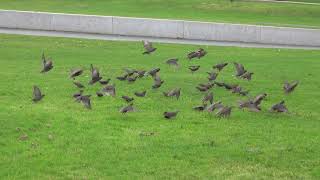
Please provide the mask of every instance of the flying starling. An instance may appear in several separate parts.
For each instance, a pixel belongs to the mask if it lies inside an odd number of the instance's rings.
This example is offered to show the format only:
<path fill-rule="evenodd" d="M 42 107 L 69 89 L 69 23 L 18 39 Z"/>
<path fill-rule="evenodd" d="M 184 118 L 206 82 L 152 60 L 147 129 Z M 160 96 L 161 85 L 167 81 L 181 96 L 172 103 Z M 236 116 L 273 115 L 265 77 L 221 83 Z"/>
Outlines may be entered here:
<path fill-rule="evenodd" d="M 213 94 L 214 93 L 210 92 L 204 96 L 202 100 L 203 104 L 204 104 L 209 101 L 211 105 L 213 102 Z"/>
<path fill-rule="evenodd" d="M 224 67 L 228 65 L 228 63 L 220 63 L 222 64 L 217 64 L 213 66 L 213 69 L 218 69 L 216 70 L 221 71 Z"/>
<path fill-rule="evenodd" d="M 84 88 L 84 85 L 77 81 L 74 81 L 73 84 L 79 88 Z"/>
<path fill-rule="evenodd" d="M 53 67 L 53 63 L 51 59 L 49 59 L 47 60 L 43 52 L 42 56 L 43 66 L 43 70 L 42 68 L 41 73 L 44 73 L 50 71 Z"/>
<path fill-rule="evenodd" d="M 91 63 L 90 67 L 91 65 L 91 79 L 89 83 L 91 85 L 92 85 L 101 80 L 102 78 L 100 75 L 99 71 L 96 67 L 95 69 Z"/>
<path fill-rule="evenodd" d="M 143 41 L 143 45 L 145 50 L 146 51 L 142 53 L 145 54 L 150 54 L 156 50 L 158 48 L 154 48 L 151 42 L 145 41 Z"/>
<path fill-rule="evenodd" d="M 167 92 L 163 92 L 164 96 L 169 97 L 173 97 L 174 96 L 178 99 L 179 99 L 181 90 L 181 88 L 177 88 L 173 89 Z"/>
<path fill-rule="evenodd" d="M 206 109 L 207 105 L 208 104 L 204 104 L 197 106 L 193 107 L 193 110 L 200 111 L 204 111 Z"/>
<path fill-rule="evenodd" d="M 208 76 L 209 74 L 208 79 L 210 81 L 212 81 L 216 80 L 216 79 L 218 75 L 218 73 L 214 72 L 207 72 Z"/>
<path fill-rule="evenodd" d="M 164 82 L 165 81 L 161 80 L 159 76 L 155 76 L 154 81 L 154 83 L 152 87 L 154 89 L 160 88 L 161 86 Z"/>
<path fill-rule="evenodd" d="M 283 89 L 286 94 L 288 94 L 294 91 L 294 89 L 298 86 L 299 82 L 297 81 L 296 81 L 292 83 L 291 84 L 287 82 L 284 83 Z"/>
<path fill-rule="evenodd" d="M 198 65 L 194 66 L 190 66 L 188 67 L 191 72 L 193 73 L 199 70 L 200 66 L 201 65 Z"/>
<path fill-rule="evenodd" d="M 178 59 L 177 58 L 174 58 L 167 60 L 166 63 L 167 64 L 169 65 L 178 67 L 179 66 L 178 61 Z"/>
<path fill-rule="evenodd" d="M 212 112 L 216 110 L 217 109 L 219 109 L 223 107 L 222 102 L 220 101 L 216 102 L 211 104 L 212 105 L 207 106 L 206 110 L 209 112 Z"/>
<path fill-rule="evenodd" d="M 261 110 L 261 108 L 252 101 L 250 100 L 246 101 L 239 101 L 239 108 L 242 109 L 246 108 L 247 109 L 250 111 L 256 112 L 260 112 Z"/>
<path fill-rule="evenodd" d="M 187 56 L 188 59 L 190 60 L 199 56 L 197 55 L 200 53 L 196 52 L 192 51 L 194 52 L 190 52 Z"/>
<path fill-rule="evenodd" d="M 155 77 L 160 70 L 160 68 L 155 68 L 153 69 L 149 71 L 148 70 L 148 74 L 152 76 L 153 77 Z"/>
<path fill-rule="evenodd" d="M 37 102 L 41 100 L 45 95 L 41 93 L 40 89 L 38 88 L 40 87 L 34 86 L 33 87 L 33 100 L 32 98 L 33 102 Z"/>
<path fill-rule="evenodd" d="M 101 80 L 98 82 L 102 85 L 107 85 L 110 81 L 112 79 L 109 78 L 105 80 Z"/>
<path fill-rule="evenodd" d="M 78 76 L 80 76 L 83 72 L 83 70 L 81 69 L 73 69 L 75 70 L 71 70 L 70 74 L 70 78 L 74 78 L 73 79 Z"/>
<path fill-rule="evenodd" d="M 283 99 L 281 102 L 272 106 L 270 110 L 273 112 L 282 112 L 280 113 L 284 112 L 288 112 L 288 110 L 286 106 L 285 107 L 285 102 Z"/>
<path fill-rule="evenodd" d="M 264 100 L 266 98 L 267 94 L 266 93 L 262 93 L 264 94 L 261 94 L 255 97 L 253 101 L 252 101 L 255 105 L 259 106 L 261 104 L 262 100 Z"/>
<path fill-rule="evenodd" d="M 198 59 L 199 59 L 205 56 L 207 53 L 204 49 L 201 48 L 197 51 L 197 55 Z"/>
<path fill-rule="evenodd" d="M 243 65 L 239 63 L 234 62 L 234 65 L 236 69 L 236 76 L 239 77 L 245 74 L 247 71 L 245 70 Z"/>
<path fill-rule="evenodd" d="M 115 85 L 108 85 L 104 87 L 101 91 L 101 92 L 105 93 L 114 97 L 116 96 L 116 92 Z"/>

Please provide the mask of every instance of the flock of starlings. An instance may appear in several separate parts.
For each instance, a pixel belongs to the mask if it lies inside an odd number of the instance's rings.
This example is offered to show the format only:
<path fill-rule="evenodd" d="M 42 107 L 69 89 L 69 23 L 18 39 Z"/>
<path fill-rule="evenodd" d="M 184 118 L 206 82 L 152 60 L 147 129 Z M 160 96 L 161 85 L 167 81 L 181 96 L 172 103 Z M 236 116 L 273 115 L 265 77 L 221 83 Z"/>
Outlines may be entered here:
<path fill-rule="evenodd" d="M 210 90 L 213 86 L 224 88 L 229 91 L 243 96 L 247 95 L 249 91 L 244 90 L 239 84 L 228 84 L 224 82 L 219 82 L 215 81 L 220 72 L 229 64 L 227 63 L 213 65 L 213 72 L 208 72 L 208 82 L 199 84 L 195 88 L 205 94 L 202 100 L 202 104 L 192 108 L 196 111 L 204 111 L 213 112 L 216 110 L 216 115 L 219 117 L 229 117 L 231 113 L 233 106 L 229 106 L 223 105 L 221 101 L 213 102 L 213 94 Z M 148 71 L 142 70 L 138 70 L 126 68 L 124 75 L 117 77 L 118 80 L 123 81 L 127 81 L 130 83 L 134 83 L 137 79 L 142 78 L 147 76 L 151 76 L 154 82 L 151 89 L 157 89 L 161 87 L 164 82 L 159 76 L 160 68 L 155 68 Z M 100 75 L 99 70 L 91 64 L 90 71 L 91 69 L 91 79 L 88 84 L 91 85 L 98 83 L 104 86 L 100 91 L 96 92 L 97 97 L 102 97 L 107 95 L 115 97 L 116 95 L 116 88 L 114 84 L 110 85 L 109 83 L 111 79 L 103 79 Z M 83 69 L 71 69 L 70 78 L 73 79 L 73 84 L 81 90 L 73 95 L 76 101 L 82 103 L 86 108 L 91 109 L 91 101 L 90 99 L 91 95 L 83 95 L 83 89 L 85 86 L 75 79 L 83 73 Z M 260 104 L 268 94 L 264 93 L 255 97 L 255 98 L 244 101 L 239 101 L 239 108 L 257 112 L 261 111 Z M 242 64 L 234 62 L 236 72 L 235 77 L 249 81 L 251 80 L 253 73 L 246 70 Z M 121 108 L 119 112 L 126 113 L 136 111 L 133 104 L 134 98 L 127 96 L 122 96 L 122 99 L 128 103 L 127 105 Z M 42 54 L 43 68 L 40 73 L 46 73 L 53 69 L 53 62 L 51 59 L 47 59 L 44 54 Z M 203 57 L 208 53 L 203 49 L 201 48 L 196 51 L 190 53 L 186 56 L 190 60 L 197 58 L 198 59 Z M 271 107 L 270 111 L 275 112 L 289 112 L 283 100 Z M 298 80 L 291 83 L 285 82 L 283 88 L 285 94 L 291 93 L 298 86 Z M 40 101 L 45 95 L 40 91 L 39 87 L 35 86 L 33 88 L 33 101 L 36 102 Z M 176 88 L 167 92 L 163 92 L 164 97 L 175 97 L 179 100 L 181 88 Z M 151 42 L 143 41 L 143 45 L 145 50 L 142 54 L 151 54 L 156 51 Z M 169 111 L 163 113 L 164 118 L 169 119 L 176 117 L 179 111 Z M 179 66 L 177 57 L 166 61 L 167 64 L 171 66 Z M 141 92 L 134 92 L 135 96 L 140 97 L 145 97 L 147 92 L 146 90 Z M 200 66 L 188 66 L 192 74 L 199 70 Z"/>

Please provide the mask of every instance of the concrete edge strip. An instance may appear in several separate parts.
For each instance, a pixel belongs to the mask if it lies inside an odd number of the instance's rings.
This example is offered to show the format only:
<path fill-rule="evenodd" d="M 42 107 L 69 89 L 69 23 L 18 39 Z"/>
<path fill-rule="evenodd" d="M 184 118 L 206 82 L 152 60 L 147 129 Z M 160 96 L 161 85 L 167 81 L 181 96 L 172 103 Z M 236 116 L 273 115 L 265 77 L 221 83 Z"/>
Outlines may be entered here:
<path fill-rule="evenodd" d="M 5 28 L 11 28 L 35 30 L 56 31 L 67 31 L 79 33 L 87 33 L 132 36 L 162 38 L 171 38 L 191 40 L 217 41 L 270 44 L 302 46 L 309 46 L 320 47 L 320 30 L 316 29 L 279 27 L 254 25 L 219 23 L 191 21 L 159 19 L 139 18 L 135 18 L 111 16 L 82 15 L 58 13 L 51 13 L 24 11 L 4 10 L 0 10 L 0 27 Z"/>

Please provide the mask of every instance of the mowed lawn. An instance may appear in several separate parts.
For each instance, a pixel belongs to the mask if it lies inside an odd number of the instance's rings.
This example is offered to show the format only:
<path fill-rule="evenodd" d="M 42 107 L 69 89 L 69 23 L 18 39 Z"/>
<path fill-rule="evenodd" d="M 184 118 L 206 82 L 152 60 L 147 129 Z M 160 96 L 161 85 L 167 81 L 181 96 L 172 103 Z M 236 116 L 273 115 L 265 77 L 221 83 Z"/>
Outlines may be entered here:
<path fill-rule="evenodd" d="M 0 9 L 10 9 L 23 10 L 42 11 L 66 13 L 91 14 L 96 15 L 106 15 L 123 16 L 136 17 L 159 18 L 180 19 L 206 21 L 235 23 L 256 24 L 280 26 L 306 27 L 309 28 L 320 28 L 320 6 L 314 5 L 308 5 L 284 3 L 256 2 L 252 2 L 240 0 L 236 0 L 232 3 L 228 0 L 141 0 L 104 0 L 106 1 L 98 0 L 82 1 L 76 0 L 30 0 L 26 1 L 16 0 L 1 0 Z"/>
<path fill-rule="evenodd" d="M 191 45 L 155 44 L 158 50 L 148 57 L 141 54 L 143 50 L 140 42 L 120 42 L 7 35 L 0 35 L 0 138 L 0 179 L 104 179 L 113 178 L 118 179 L 165 178 L 198 179 L 214 178 L 221 179 L 320 179 L 320 133 L 320 95 L 319 91 L 320 85 L 320 51 L 306 50 L 269 49 L 203 46 L 209 52 L 207 56 L 200 60 L 189 61 L 185 59 L 186 53 L 200 47 Z M 218 77 L 218 81 L 237 83 L 250 91 L 249 97 L 265 92 L 269 95 L 262 105 L 263 111 L 259 113 L 244 111 L 234 107 L 230 118 L 220 119 L 213 114 L 192 111 L 192 107 L 201 103 L 202 94 L 194 87 L 199 83 L 207 82 L 206 74 L 215 63 L 226 62 L 242 62 L 248 70 L 255 73 L 251 82 L 235 79 L 233 65 L 227 66 Z M 78 91 L 68 76 L 70 68 L 83 67 L 86 72 L 77 79 L 85 84 L 89 81 L 89 67 L 91 63 L 100 69 L 102 76 L 111 78 L 117 89 L 117 96 L 98 98 L 93 94 L 103 87 L 99 84 L 86 87 L 85 94 L 92 94 L 92 110 L 87 110 L 80 104 L 75 102 L 71 95 Z M 161 68 L 160 75 L 165 82 L 159 90 L 151 90 L 152 82 L 150 76 L 138 80 L 133 84 L 117 81 L 115 77 L 122 74 L 122 69 L 126 67 L 144 69 Z M 143 98 L 135 97 L 134 105 L 138 111 L 124 115 L 119 113 L 119 108 L 126 104 L 120 97 L 124 95 L 133 96 L 133 91 L 147 90 L 147 96 Z M 236 106 L 238 100 L 247 98 L 238 96 L 215 86 L 212 90 L 215 101 L 221 100 L 224 104 Z M 42 50 L 55 61 L 53 70 L 46 74 L 40 74 Z M 283 114 L 269 113 L 270 106 L 284 99 L 290 112 Z M 286 81 L 300 80 L 300 84 L 292 94 L 284 95 L 281 84 Z M 183 88 L 180 100 L 164 97 L 161 92 L 178 87 Z M 32 103 L 32 85 L 38 85 L 46 96 L 38 103 Z M 164 64 L 165 60 L 177 56 L 181 65 L 178 70 Z M 162 113 L 169 110 L 180 110 L 178 116 L 170 121 L 163 118 Z M 192 75 L 187 68 L 190 65 L 201 65 L 201 69 Z M 18 140 L 24 134 L 28 135 L 28 140 Z"/>

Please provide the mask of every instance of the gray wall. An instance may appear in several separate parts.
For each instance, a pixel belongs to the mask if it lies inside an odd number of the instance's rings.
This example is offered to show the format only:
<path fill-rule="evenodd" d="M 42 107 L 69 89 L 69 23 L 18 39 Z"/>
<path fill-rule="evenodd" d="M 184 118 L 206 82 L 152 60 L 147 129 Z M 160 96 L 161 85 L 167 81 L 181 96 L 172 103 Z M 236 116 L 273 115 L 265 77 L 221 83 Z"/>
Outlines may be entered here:
<path fill-rule="evenodd" d="M 0 10 L 0 27 L 9 28 L 60 31 L 80 32 L 89 33 L 108 34 L 132 36 L 158 37 L 203 40 L 238 42 L 269 44 L 297 45 L 310 46 L 320 46 L 320 30 L 314 29 L 279 27 L 252 25 L 231 24 L 188 21 L 159 19 L 135 18 L 121 17 L 85 15 L 33 12 L 4 10 Z"/>

